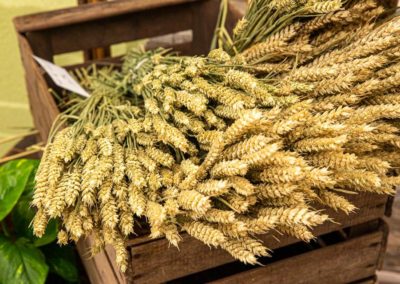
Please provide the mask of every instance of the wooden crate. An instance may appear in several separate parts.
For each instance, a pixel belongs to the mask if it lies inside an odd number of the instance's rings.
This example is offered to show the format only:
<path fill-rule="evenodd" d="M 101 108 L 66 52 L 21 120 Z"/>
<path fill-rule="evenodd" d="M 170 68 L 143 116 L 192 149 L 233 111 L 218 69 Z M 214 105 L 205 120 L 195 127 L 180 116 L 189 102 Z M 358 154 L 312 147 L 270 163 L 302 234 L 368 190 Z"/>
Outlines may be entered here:
<path fill-rule="evenodd" d="M 114 251 L 110 248 L 92 258 L 84 258 L 84 264 L 88 270 L 93 283 L 158 283 L 171 281 L 203 272 L 208 273 L 216 268 L 237 263 L 229 254 L 222 250 L 209 248 L 199 241 L 182 233 L 183 240 L 180 244 L 179 250 L 169 245 L 165 238 L 152 240 L 146 237 L 137 237 L 128 241 L 127 245 L 131 258 L 131 269 L 126 275 L 122 275 L 116 268 L 114 261 Z M 359 209 L 358 212 L 350 216 L 327 209 L 326 211 L 337 223 L 327 223 L 314 229 L 314 235 L 319 236 L 331 233 L 346 228 L 358 234 L 357 230 L 361 225 L 385 216 L 387 197 L 380 195 L 363 193 L 349 198 Z M 269 248 L 275 250 L 298 243 L 300 240 L 287 236 L 282 236 L 276 233 L 259 236 Z M 90 245 L 91 238 L 79 241 L 78 248 L 82 255 Z M 342 263 L 344 267 L 348 263 Z M 272 258 L 275 259 L 275 253 Z"/>
<path fill-rule="evenodd" d="M 85 5 L 79 7 L 15 18 L 15 22 L 25 73 L 31 109 L 35 125 L 40 132 L 41 139 L 45 142 L 52 124 L 59 111 L 49 89 L 55 87 L 46 74 L 33 59 L 31 55 L 36 55 L 52 62 L 55 55 L 81 50 L 87 50 L 142 38 L 151 38 L 188 30 L 192 30 L 192 36 L 187 42 L 167 44 L 186 54 L 203 54 L 207 53 L 216 21 L 219 4 L 219 0 L 144 0 L 140 1 L 121 0 Z M 184 240 L 180 246 L 180 250 L 170 247 L 165 239 L 152 240 L 139 236 L 128 241 L 127 245 L 131 258 L 131 265 L 125 275 L 121 275 L 114 262 L 114 251 L 110 248 L 95 257 L 88 258 L 88 250 L 91 238 L 79 241 L 78 248 L 92 283 L 154 283 L 170 281 L 207 271 L 216 270 L 227 265 L 237 265 L 234 259 L 224 251 L 210 248 L 183 233 Z M 319 236 L 381 218 L 385 214 L 387 197 L 373 194 L 363 193 L 350 198 L 359 209 L 356 213 L 349 217 L 344 214 L 327 210 L 337 223 L 328 223 L 315 229 L 314 234 Z M 296 239 L 276 234 L 280 242 L 271 234 L 259 237 L 273 250 L 297 243 Z M 229 27 L 241 15 L 234 7 L 230 7 Z M 92 64 L 90 60 L 82 65 Z"/>
<path fill-rule="evenodd" d="M 261 283 L 265 284 L 279 283 L 283 284 L 290 283 L 305 283 L 309 284 L 316 283 L 375 283 L 374 281 L 376 270 L 381 268 L 385 249 L 388 231 L 386 224 L 380 221 L 378 221 L 351 228 L 360 230 L 361 234 L 354 234 L 352 230 L 342 230 L 321 236 L 317 240 L 313 245 L 296 244 L 276 251 L 276 255 L 273 259 L 263 262 L 264 266 L 251 269 L 245 269 L 238 266 L 230 268 L 240 272 L 232 275 L 216 279 L 207 276 L 197 275 L 197 279 L 201 279 L 199 283 L 205 280 L 210 283 L 220 284 L 243 283 Z M 230 270 L 226 266 L 224 270 Z M 190 279 L 186 278 L 185 283 Z"/>

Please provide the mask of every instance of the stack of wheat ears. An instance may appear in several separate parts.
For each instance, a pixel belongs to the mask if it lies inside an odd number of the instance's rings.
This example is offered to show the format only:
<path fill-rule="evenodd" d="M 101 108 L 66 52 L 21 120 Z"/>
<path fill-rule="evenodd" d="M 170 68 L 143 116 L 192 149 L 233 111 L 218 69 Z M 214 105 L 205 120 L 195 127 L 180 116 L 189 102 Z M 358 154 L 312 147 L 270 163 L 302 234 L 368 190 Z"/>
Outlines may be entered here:
<path fill-rule="evenodd" d="M 38 210 L 33 222 L 34 233 L 41 237 L 50 218 L 61 220 L 58 242 L 63 244 L 90 236 L 94 237 L 93 253 L 100 251 L 107 244 L 112 244 L 116 251 L 116 261 L 124 272 L 128 267 L 128 257 L 124 242 L 140 226 L 148 224 L 151 238 L 166 237 L 172 245 L 178 246 L 184 231 L 209 246 L 222 248 L 244 263 L 257 264 L 257 257 L 269 255 L 268 246 L 257 239 L 257 235 L 278 231 L 305 241 L 313 240 L 312 228 L 332 219 L 318 208 L 318 203 L 349 214 L 358 209 L 346 199 L 352 194 L 365 191 L 383 194 L 393 194 L 395 185 L 400 183 L 394 172 L 400 164 L 399 146 L 400 88 L 400 18 L 393 17 L 382 1 L 252 0 L 245 15 L 230 36 L 223 26 L 225 11 L 221 12 L 212 51 L 205 57 L 181 57 L 163 49 L 151 51 L 133 50 L 125 57 L 122 68 L 91 68 L 76 71 L 75 75 L 92 94 L 88 99 L 73 98 L 59 103 L 64 111 L 55 123 L 36 176 L 36 189 L 32 203 Z"/>

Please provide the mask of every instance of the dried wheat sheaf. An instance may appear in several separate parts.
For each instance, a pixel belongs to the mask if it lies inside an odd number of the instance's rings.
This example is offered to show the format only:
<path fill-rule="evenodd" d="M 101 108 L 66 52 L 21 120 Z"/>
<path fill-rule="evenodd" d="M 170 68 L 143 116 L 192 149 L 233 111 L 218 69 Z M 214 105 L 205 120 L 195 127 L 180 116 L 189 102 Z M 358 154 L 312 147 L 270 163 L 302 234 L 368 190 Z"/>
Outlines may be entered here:
<path fill-rule="evenodd" d="M 50 218 L 62 220 L 58 240 L 61 245 L 88 235 L 94 236 L 93 254 L 111 243 L 116 250 L 116 261 L 124 272 L 128 264 L 124 240 L 134 232 L 134 223 L 146 221 L 150 227 L 150 238 L 165 237 L 176 247 L 181 240 L 180 234 L 183 230 L 210 246 L 220 247 L 244 263 L 257 264 L 257 257 L 269 255 L 268 249 L 257 239 L 257 235 L 277 231 L 307 241 L 313 239 L 312 228 L 330 220 L 329 216 L 311 206 L 319 203 L 348 214 L 358 209 L 346 199 L 346 193 L 368 192 L 394 194 L 394 186 L 400 182 L 394 171 L 400 164 L 399 146 L 400 90 L 400 18 L 385 19 L 386 11 L 379 1 L 292 1 L 253 0 L 246 15 L 237 25 L 232 39 L 203 57 L 176 56 L 162 49 L 151 51 L 132 51 L 126 56 L 121 71 L 112 68 L 77 70 L 75 75 L 92 94 L 87 100 L 76 98 L 60 105 L 65 110 L 55 123 L 36 176 L 36 188 L 32 204 L 38 209 L 33 222 L 34 233 L 41 237 Z M 255 12 L 264 7 L 265 15 Z"/>

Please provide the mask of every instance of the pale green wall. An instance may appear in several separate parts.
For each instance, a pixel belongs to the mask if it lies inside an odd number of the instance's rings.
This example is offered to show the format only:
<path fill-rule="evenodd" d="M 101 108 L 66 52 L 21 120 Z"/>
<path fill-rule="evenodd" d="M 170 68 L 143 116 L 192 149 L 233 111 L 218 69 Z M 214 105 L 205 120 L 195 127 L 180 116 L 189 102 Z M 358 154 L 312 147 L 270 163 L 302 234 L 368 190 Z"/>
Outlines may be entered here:
<path fill-rule="evenodd" d="M 12 20 L 15 16 L 72 6 L 76 5 L 77 0 L 0 0 L 0 139 L 25 132 L 32 127 L 31 115 L 30 114 L 24 79 L 24 74 L 21 62 Z M 83 62 L 82 52 L 68 53 L 70 54 L 59 55 L 55 57 L 55 63 L 61 65 L 66 65 Z M 138 45 L 141 41 L 124 43 L 113 45 L 111 49 L 113 56 L 125 54 L 127 50 Z M 0 144 L 0 158 L 13 144 L 9 144 Z"/>
<path fill-rule="evenodd" d="M 14 29 L 13 27 L 12 20 L 15 16 L 27 14 L 41 11 L 54 9 L 76 5 L 77 0 L 0 0 L 0 139 L 12 135 L 23 132 L 32 125 L 27 99 L 22 67 Z M 0 145 L 0 157 L 11 146 L 9 145 Z"/>

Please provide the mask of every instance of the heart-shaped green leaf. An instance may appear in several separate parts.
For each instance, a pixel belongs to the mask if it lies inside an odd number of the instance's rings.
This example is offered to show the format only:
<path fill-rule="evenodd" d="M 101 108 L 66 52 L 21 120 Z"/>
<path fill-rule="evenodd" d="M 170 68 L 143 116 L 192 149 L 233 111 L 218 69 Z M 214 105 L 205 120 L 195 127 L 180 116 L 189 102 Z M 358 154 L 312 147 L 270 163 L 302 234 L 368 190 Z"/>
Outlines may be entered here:
<path fill-rule="evenodd" d="M 41 251 L 28 241 L 28 240 L 21 238 L 14 242 L 0 235 L 0 283 L 14 284 L 40 284 L 45 282 L 49 268 Z"/>
<path fill-rule="evenodd" d="M 21 195 L 25 189 L 32 172 L 36 167 L 38 161 L 32 160 L 24 160 L 18 160 L 12 161 L 0 167 L 0 221 L 6 217 L 10 212 L 17 202 Z"/>
<path fill-rule="evenodd" d="M 79 273 L 76 264 L 76 254 L 72 246 L 65 246 L 61 247 L 54 243 L 49 245 L 48 245 L 41 248 L 46 257 L 46 261 L 50 268 L 50 272 L 58 275 L 69 282 L 77 282 L 79 279 Z"/>
<path fill-rule="evenodd" d="M 35 246 L 39 247 L 53 242 L 56 238 L 58 230 L 58 221 L 53 219 L 49 223 L 47 227 L 44 235 L 40 238 L 34 237 L 33 230 L 30 224 L 35 214 L 35 210 L 29 206 L 31 201 L 30 197 L 24 195 L 20 199 L 14 208 L 12 212 L 12 219 L 14 227 L 14 231 L 18 236 L 27 238 L 31 240 Z"/>

